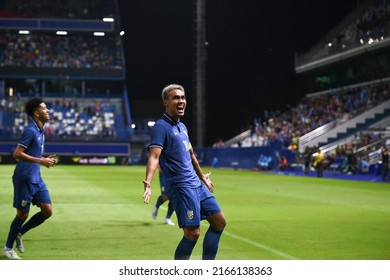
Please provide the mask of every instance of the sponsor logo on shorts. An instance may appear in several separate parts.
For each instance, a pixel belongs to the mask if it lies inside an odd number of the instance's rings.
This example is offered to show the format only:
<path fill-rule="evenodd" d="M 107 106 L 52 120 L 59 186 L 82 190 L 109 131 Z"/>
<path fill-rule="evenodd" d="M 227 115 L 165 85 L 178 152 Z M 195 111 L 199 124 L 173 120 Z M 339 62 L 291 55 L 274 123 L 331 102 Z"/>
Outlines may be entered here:
<path fill-rule="evenodd" d="M 187 215 L 188 219 L 191 219 L 189 220 L 193 219 L 194 215 L 194 214 L 193 210 L 189 210 L 188 212 L 187 210 Z"/>

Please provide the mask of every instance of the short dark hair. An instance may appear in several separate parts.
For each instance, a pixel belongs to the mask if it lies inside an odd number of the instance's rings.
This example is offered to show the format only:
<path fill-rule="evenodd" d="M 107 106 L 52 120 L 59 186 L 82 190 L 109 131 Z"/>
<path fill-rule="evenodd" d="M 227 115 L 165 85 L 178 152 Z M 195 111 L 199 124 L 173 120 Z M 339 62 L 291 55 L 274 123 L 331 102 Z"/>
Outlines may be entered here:
<path fill-rule="evenodd" d="M 44 102 L 41 98 L 32 98 L 26 103 L 25 108 L 25 112 L 31 117 L 33 117 L 34 112 L 40 107 L 40 104 Z"/>

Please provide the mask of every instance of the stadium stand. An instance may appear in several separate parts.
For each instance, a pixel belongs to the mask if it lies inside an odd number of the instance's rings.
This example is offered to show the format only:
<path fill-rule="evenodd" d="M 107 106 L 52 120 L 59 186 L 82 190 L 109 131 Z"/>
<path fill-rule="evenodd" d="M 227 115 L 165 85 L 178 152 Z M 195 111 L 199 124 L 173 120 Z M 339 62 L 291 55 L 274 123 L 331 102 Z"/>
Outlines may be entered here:
<path fill-rule="evenodd" d="M 296 57 L 296 71 L 301 77 L 303 82 L 308 84 L 307 90 L 312 92 L 306 97 L 313 99 L 325 96 L 338 96 L 341 91 L 347 92 L 349 98 L 341 101 L 348 114 L 343 118 L 337 118 L 302 135 L 299 140 L 299 149 L 302 154 L 306 146 L 312 147 L 317 146 L 331 159 L 329 166 L 333 171 L 355 174 L 380 169 L 381 162 L 378 156 L 372 156 L 379 153 L 381 145 L 389 145 L 390 133 L 390 102 L 389 94 L 390 66 L 388 62 L 390 12 L 390 4 L 388 0 L 367 0 L 348 16 L 309 51 Z M 318 78 L 325 78 L 326 82 L 319 82 Z M 332 100 L 324 100 L 327 105 Z M 328 105 L 325 111 L 328 115 Z"/>
<path fill-rule="evenodd" d="M 128 159 L 143 151 L 144 142 L 133 139 L 143 139 L 144 136 L 135 135 L 131 127 L 132 121 L 125 79 L 125 60 L 122 39 L 120 35 L 120 20 L 116 1 L 100 0 L 54 0 L 49 2 L 41 0 L 0 0 L 0 7 L 0 153 L 4 162 L 27 120 L 23 108 L 24 101 L 34 96 L 42 97 L 50 108 L 52 119 L 47 128 L 47 145 L 51 151 L 68 156 L 73 151 L 88 156 L 94 156 L 98 154 L 122 156 L 121 162 L 128 162 Z M 105 22 L 102 18 L 113 18 Z M 68 147 L 71 142 L 72 148 Z"/>
<path fill-rule="evenodd" d="M 80 147 L 86 143 L 102 143 L 102 148 L 122 143 L 131 144 L 131 149 L 124 149 L 126 157 L 137 162 L 144 157 L 144 148 L 149 125 L 140 119 L 138 129 L 133 129 L 125 81 L 125 65 L 122 42 L 118 32 L 119 24 L 116 1 L 100 0 L 54 0 L 50 2 L 39 0 L 0 0 L 0 139 L 7 145 L 0 149 L 0 153 L 8 155 L 10 146 L 18 136 L 21 127 L 27 121 L 22 113 L 22 105 L 25 99 L 36 95 L 44 97 L 49 103 L 54 121 L 48 125 L 48 141 L 55 143 L 73 142 Z M 291 169 L 303 168 L 305 152 L 315 150 L 319 146 L 325 151 L 329 169 L 335 172 L 367 172 L 378 163 L 378 149 L 390 136 L 389 88 L 390 84 L 390 42 L 389 38 L 390 10 L 389 0 L 361 0 L 361 4 L 308 51 L 296 55 L 295 66 L 299 81 L 306 95 L 298 105 L 285 112 L 265 112 L 264 116 L 254 120 L 251 128 L 218 146 L 197 150 L 200 161 L 210 166 L 216 159 L 219 167 L 246 168 L 261 167 L 268 170 L 277 168 L 276 153 L 287 158 Z M 346 168 L 345 159 L 357 159 L 361 168 Z M 103 22 L 102 17 L 114 17 L 115 22 Z M 62 28 L 69 32 L 65 35 L 55 34 Z M 94 36 L 93 31 L 103 31 L 104 36 Z M 64 154 L 72 153 L 68 148 Z M 362 164 L 368 162 L 369 166 Z"/>
<path fill-rule="evenodd" d="M 241 148 L 252 149 L 256 147 L 263 148 L 274 146 L 282 148 L 261 153 L 258 162 L 253 159 L 252 166 L 264 165 L 264 158 L 272 157 L 272 161 L 276 162 L 275 153 L 285 153 L 292 169 L 303 170 L 305 165 L 305 153 L 309 153 L 311 158 L 319 146 L 325 154 L 326 168 L 335 172 L 358 174 L 380 169 L 379 151 L 382 144 L 390 145 L 390 75 L 389 52 L 390 0 L 365 0 L 340 23 L 336 26 L 308 51 L 296 55 L 295 68 L 300 83 L 307 94 L 297 105 L 284 112 L 265 112 L 263 116 L 253 120 L 253 126 L 223 143 L 225 148 Z M 210 157 L 215 157 L 220 151 L 215 149 Z M 276 169 L 275 163 L 271 168 Z"/>

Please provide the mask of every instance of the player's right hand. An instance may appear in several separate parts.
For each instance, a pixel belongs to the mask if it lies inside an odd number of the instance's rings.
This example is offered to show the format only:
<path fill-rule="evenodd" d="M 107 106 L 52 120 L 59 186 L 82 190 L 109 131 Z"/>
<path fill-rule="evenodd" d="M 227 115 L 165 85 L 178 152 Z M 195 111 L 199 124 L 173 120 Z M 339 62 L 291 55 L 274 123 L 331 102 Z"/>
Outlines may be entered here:
<path fill-rule="evenodd" d="M 41 158 L 41 162 L 42 162 L 44 163 L 40 163 L 42 164 L 46 167 L 48 168 L 53 167 L 56 163 L 56 158 L 50 156 L 45 158 L 46 157 Z"/>
<path fill-rule="evenodd" d="M 144 203 L 148 204 L 150 200 L 151 194 L 151 188 L 150 183 L 145 180 L 143 180 L 144 186 L 144 193 L 143 195 Z"/>

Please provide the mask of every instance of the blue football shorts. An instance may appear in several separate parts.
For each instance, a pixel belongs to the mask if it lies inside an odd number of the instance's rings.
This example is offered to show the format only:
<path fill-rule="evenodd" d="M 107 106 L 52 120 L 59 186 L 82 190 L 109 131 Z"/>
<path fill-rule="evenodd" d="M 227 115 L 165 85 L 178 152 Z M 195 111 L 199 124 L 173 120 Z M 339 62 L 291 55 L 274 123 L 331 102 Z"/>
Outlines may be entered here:
<path fill-rule="evenodd" d="M 14 190 L 14 196 L 13 207 L 21 210 L 25 212 L 29 212 L 31 204 L 36 205 L 39 203 L 43 203 L 52 204 L 49 192 L 45 183 L 41 178 L 40 183 L 33 183 L 27 180 L 17 178 L 13 178 Z"/>
<path fill-rule="evenodd" d="M 203 182 L 200 187 L 195 188 L 179 187 L 173 189 L 168 192 L 167 195 L 173 206 L 177 216 L 178 222 L 180 228 L 185 227 L 196 226 L 194 227 L 200 226 L 200 222 L 207 217 L 222 211 L 217 201 L 212 193 L 211 193 Z"/>
<path fill-rule="evenodd" d="M 161 194 L 164 195 L 166 195 L 165 186 L 161 185 L 160 186 Z"/>

